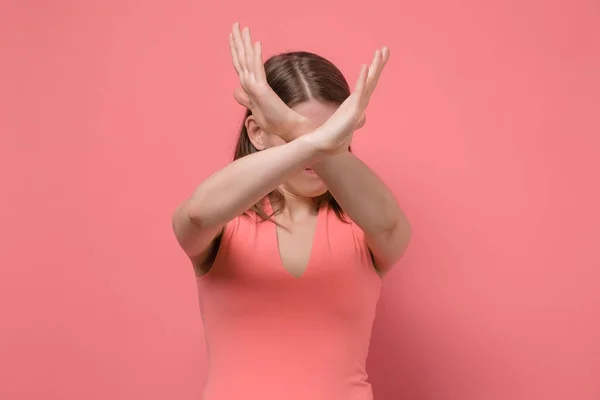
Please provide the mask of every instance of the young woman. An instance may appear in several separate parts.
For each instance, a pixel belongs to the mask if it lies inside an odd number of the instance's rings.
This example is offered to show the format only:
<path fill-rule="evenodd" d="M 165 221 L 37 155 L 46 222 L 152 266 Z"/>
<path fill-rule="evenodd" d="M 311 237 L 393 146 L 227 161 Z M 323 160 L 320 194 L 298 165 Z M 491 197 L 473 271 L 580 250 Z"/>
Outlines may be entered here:
<path fill-rule="evenodd" d="M 409 224 L 393 195 L 380 179 L 349 150 L 352 135 L 364 122 L 364 112 L 389 56 L 388 48 L 377 51 L 370 66 L 363 65 L 353 93 L 339 70 L 324 58 L 308 52 L 291 52 L 272 57 L 263 65 L 260 43 L 252 43 L 248 27 L 242 33 L 237 22 L 229 38 L 233 63 L 242 85 L 233 95 L 247 110 L 233 162 L 201 183 L 190 198 L 183 202 L 173 215 L 175 235 L 194 266 L 210 362 L 210 370 L 203 400 L 367 400 L 373 397 L 364 369 L 382 276 L 401 258 L 411 237 Z"/>

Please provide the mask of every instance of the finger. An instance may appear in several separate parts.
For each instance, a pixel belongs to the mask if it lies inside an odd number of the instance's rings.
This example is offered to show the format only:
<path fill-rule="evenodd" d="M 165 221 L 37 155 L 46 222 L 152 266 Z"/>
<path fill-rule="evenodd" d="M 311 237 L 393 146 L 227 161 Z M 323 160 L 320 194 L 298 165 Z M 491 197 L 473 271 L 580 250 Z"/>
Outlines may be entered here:
<path fill-rule="evenodd" d="M 383 60 L 383 65 L 384 67 L 387 63 L 389 59 L 391 54 L 390 49 L 386 46 L 384 46 L 382 50 Z"/>
<path fill-rule="evenodd" d="M 374 56 L 371 64 L 369 68 L 368 80 L 367 87 L 367 91 L 369 95 L 373 92 L 377 84 L 382 70 L 383 62 L 383 57 L 381 51 L 377 50 Z"/>
<path fill-rule="evenodd" d="M 237 57 L 237 53 L 234 41 L 233 36 L 230 32 L 229 37 L 229 44 L 231 55 L 233 65 L 236 72 L 239 76 L 242 72 L 242 70 L 239 62 Z"/>
<path fill-rule="evenodd" d="M 264 63 L 262 55 L 262 47 L 261 42 L 256 42 L 254 47 L 255 61 L 255 65 L 254 72 L 255 70 L 256 79 L 260 82 L 266 82 L 266 74 L 264 66 Z"/>
<path fill-rule="evenodd" d="M 245 60 L 248 71 L 255 72 L 255 66 L 254 51 L 250 34 L 250 31 L 248 27 L 245 27 L 242 33 L 242 36 L 245 56 L 246 58 Z"/>
<path fill-rule="evenodd" d="M 237 103 L 249 109 L 250 108 L 250 104 L 249 99 L 245 91 L 241 88 L 236 88 L 234 91 L 233 96 Z"/>
<path fill-rule="evenodd" d="M 232 30 L 233 40 L 235 48 L 237 54 L 237 58 L 242 71 L 244 72 L 248 70 L 245 61 L 245 55 L 243 41 L 238 21 L 233 26 Z"/>
<path fill-rule="evenodd" d="M 354 93 L 355 93 L 360 96 L 364 94 L 366 86 L 368 74 L 368 70 L 367 66 L 365 64 L 361 65 L 361 70 L 355 86 Z"/>
<path fill-rule="evenodd" d="M 380 58 L 376 67 L 370 90 L 370 93 L 372 93 L 377 85 L 381 76 L 382 72 L 390 57 L 390 52 L 388 48 L 384 46 L 380 52 Z"/>

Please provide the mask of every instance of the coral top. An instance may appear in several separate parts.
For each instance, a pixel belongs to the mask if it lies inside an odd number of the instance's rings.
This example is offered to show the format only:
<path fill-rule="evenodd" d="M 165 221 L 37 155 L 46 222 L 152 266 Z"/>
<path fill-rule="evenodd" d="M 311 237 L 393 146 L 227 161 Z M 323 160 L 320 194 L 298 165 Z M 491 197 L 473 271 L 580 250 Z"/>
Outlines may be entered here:
<path fill-rule="evenodd" d="M 323 207 L 319 212 L 310 260 L 303 275 L 297 279 L 283 267 L 279 253 L 276 226 L 269 221 L 257 223 L 256 217 L 239 217 L 226 226 L 216 259 L 210 271 L 196 280 L 210 364 L 203 400 L 372 400 L 372 393 L 365 368 L 376 305 L 380 294 L 381 280 L 373 265 L 361 230 L 355 225 L 341 222 L 332 210 Z"/>

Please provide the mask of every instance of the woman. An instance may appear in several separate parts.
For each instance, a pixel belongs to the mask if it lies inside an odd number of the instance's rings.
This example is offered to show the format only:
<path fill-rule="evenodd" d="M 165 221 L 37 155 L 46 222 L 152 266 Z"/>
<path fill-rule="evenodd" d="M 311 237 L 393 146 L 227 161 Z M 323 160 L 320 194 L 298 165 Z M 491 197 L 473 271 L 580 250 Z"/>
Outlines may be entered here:
<path fill-rule="evenodd" d="M 373 398 L 365 368 L 372 324 L 380 291 L 381 277 L 400 259 L 409 242 L 410 228 L 392 193 L 349 149 L 353 132 L 363 124 L 365 108 L 389 57 L 389 50 L 377 51 L 370 67 L 363 66 L 354 90 L 351 94 L 346 80 L 334 65 L 319 56 L 304 52 L 285 53 L 271 58 L 263 65 L 260 42 L 253 44 L 247 27 L 242 33 L 237 22 L 229 38 L 233 63 L 243 88 L 235 92 L 236 101 L 248 108 L 233 162 L 205 180 L 175 212 L 173 222 L 176 238 L 194 265 L 210 363 L 210 368 L 204 400 L 240 400 L 244 399 L 279 400 L 365 400 Z"/>

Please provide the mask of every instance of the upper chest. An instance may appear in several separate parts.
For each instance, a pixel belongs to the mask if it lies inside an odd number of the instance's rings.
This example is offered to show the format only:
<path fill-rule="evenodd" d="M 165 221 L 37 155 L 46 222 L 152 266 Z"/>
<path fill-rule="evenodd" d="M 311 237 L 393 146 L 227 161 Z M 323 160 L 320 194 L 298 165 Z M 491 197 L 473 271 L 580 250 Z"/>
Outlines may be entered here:
<path fill-rule="evenodd" d="M 218 257 L 210 271 L 198 280 L 201 303 L 206 307 L 214 306 L 235 313 L 264 313 L 268 310 L 284 310 L 299 313 L 322 313 L 358 317 L 371 311 L 379 295 L 381 281 L 374 267 L 365 244 L 353 225 L 340 221 L 336 216 L 323 213 L 313 224 L 299 225 L 290 230 L 278 229 L 276 225 L 268 221 L 256 223 L 250 220 L 238 221 L 237 225 L 223 239 Z"/>
<path fill-rule="evenodd" d="M 320 239 L 318 233 L 321 227 L 319 223 L 319 216 L 315 215 L 297 223 L 293 223 L 280 219 L 276 220 L 275 230 L 277 253 L 282 269 L 286 271 L 292 276 L 299 279 L 306 271 L 313 258 L 312 256 L 320 250 L 314 243 Z M 265 232 L 264 235 L 269 235 L 269 232 Z"/>
<path fill-rule="evenodd" d="M 357 280 L 378 276 L 374 268 L 369 251 L 363 238 L 358 234 L 356 226 L 340 220 L 333 212 L 323 209 L 316 218 L 291 226 L 278 226 L 270 221 L 256 223 L 249 220 L 240 221 L 230 237 L 222 243 L 224 256 L 217 260 L 215 267 L 233 279 L 252 281 L 327 281 L 333 279 L 339 282 Z"/>

